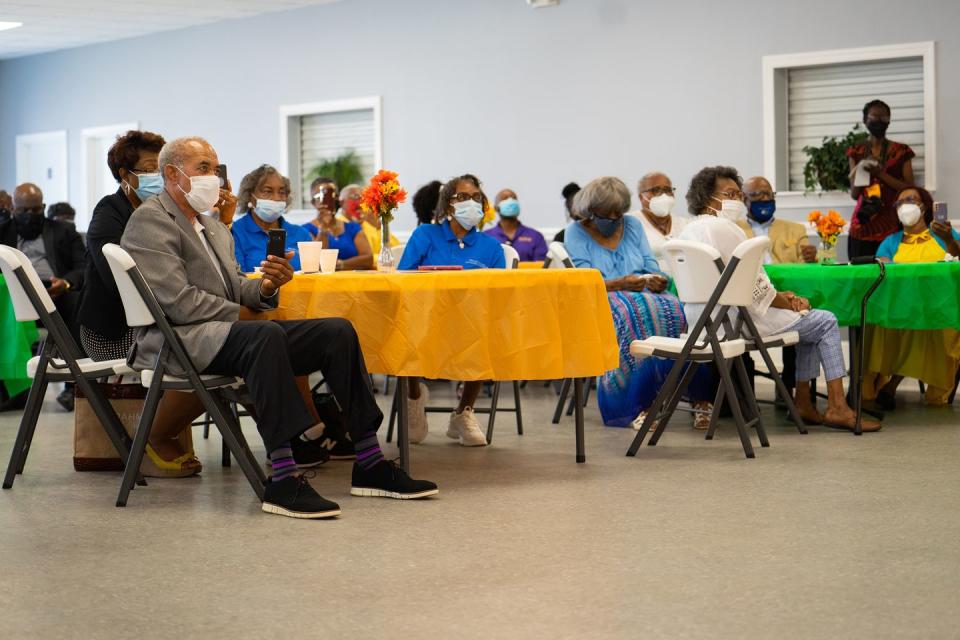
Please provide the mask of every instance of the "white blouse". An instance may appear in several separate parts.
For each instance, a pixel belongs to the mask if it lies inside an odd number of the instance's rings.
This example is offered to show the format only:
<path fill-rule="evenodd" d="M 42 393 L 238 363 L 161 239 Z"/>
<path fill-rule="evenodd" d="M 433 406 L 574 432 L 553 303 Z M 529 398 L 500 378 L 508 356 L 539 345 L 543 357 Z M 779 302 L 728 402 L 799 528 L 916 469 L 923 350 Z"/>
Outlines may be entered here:
<path fill-rule="evenodd" d="M 670 275 L 670 267 L 663 250 L 663 246 L 667 241 L 678 237 L 689 222 L 689 218 L 672 215 L 671 229 L 669 234 L 664 235 L 649 221 L 642 211 L 635 211 L 630 214 L 639 219 L 643 227 L 644 232 L 660 267 L 663 272 Z"/>

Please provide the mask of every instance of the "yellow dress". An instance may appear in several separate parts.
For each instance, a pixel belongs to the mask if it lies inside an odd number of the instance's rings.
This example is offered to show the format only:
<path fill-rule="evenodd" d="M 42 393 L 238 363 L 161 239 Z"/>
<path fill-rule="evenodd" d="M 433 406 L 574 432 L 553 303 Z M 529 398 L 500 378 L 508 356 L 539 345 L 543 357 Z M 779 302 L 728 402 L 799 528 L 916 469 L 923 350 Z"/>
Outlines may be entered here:
<path fill-rule="evenodd" d="M 960 358 L 960 332 L 952 329 L 936 330 L 900 330 L 867 325 L 865 333 L 865 343 L 868 349 L 864 380 L 863 395 L 866 399 L 875 398 L 877 390 L 893 375 L 915 378 L 926 383 L 925 401 L 929 404 L 945 404 L 952 390 Z M 929 229 L 919 234 L 905 233 L 892 260 L 896 263 L 937 262 L 943 260 L 946 253 L 930 234 Z"/>

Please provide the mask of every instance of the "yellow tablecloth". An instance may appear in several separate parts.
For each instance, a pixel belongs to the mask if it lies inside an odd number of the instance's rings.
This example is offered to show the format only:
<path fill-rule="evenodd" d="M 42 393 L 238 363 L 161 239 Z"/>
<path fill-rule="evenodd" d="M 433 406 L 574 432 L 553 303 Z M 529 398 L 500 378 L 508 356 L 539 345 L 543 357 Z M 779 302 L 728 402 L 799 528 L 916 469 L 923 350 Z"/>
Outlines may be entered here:
<path fill-rule="evenodd" d="M 545 261 L 521 261 L 518 265 L 518 269 L 542 269 Z"/>
<path fill-rule="evenodd" d="M 298 275 L 281 289 L 279 309 L 263 314 L 267 318 L 290 319 L 341 317 L 349 319 L 357 330 L 368 368 L 372 373 L 466 380 L 554 379 L 595 376 L 618 366 L 617 342 L 604 284 L 599 271 L 587 269 L 541 270 L 482 270 L 411 273 L 341 272 L 325 275 Z"/>

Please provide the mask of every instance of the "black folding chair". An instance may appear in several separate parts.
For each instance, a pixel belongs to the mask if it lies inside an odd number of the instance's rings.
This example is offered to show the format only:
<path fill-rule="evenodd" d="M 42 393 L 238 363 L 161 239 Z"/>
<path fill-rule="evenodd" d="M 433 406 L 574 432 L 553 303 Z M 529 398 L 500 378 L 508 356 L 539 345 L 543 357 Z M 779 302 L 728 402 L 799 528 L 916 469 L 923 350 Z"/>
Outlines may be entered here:
<path fill-rule="evenodd" d="M 122 298 L 128 327 L 158 327 L 164 339 L 154 367 L 141 372 L 141 382 L 148 390 L 141 416 L 130 451 L 117 500 L 117 507 L 125 506 L 130 491 L 133 487 L 135 470 L 139 469 L 162 392 L 166 390 L 190 391 L 197 394 L 207 412 L 221 433 L 224 442 L 238 463 L 258 498 L 262 500 L 266 477 L 249 448 L 236 416 L 227 403 L 242 401 L 241 379 L 231 376 L 201 375 L 195 367 L 181 340 L 171 325 L 131 256 L 116 244 L 107 244 L 102 247 Z M 171 370 L 185 375 L 170 374 Z"/>
<path fill-rule="evenodd" d="M 36 428 L 45 393 L 50 382 L 74 382 L 83 392 L 117 452 L 125 460 L 130 450 L 131 440 L 113 408 L 95 381 L 106 377 L 133 373 L 122 359 L 98 362 L 85 358 L 26 255 L 14 248 L 0 245 L 0 266 L 10 292 L 17 321 L 40 321 L 46 331 L 38 354 L 27 363 L 27 374 L 33 379 L 3 483 L 3 489 L 11 489 L 16 475 L 22 474 Z"/>

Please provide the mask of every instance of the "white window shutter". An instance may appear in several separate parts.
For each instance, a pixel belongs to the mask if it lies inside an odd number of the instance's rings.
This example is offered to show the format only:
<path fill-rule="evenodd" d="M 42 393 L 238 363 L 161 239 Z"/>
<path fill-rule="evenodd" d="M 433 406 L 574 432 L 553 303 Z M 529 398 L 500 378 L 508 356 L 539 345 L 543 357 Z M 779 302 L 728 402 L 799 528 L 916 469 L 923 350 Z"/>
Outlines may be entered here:
<path fill-rule="evenodd" d="M 352 149 L 359 159 L 364 179 L 371 177 L 375 171 L 375 151 L 374 112 L 372 108 L 355 110 L 306 115 L 300 117 L 300 151 L 301 183 L 303 187 L 303 199 L 306 204 L 310 201 L 310 183 L 312 179 L 307 177 L 315 166 L 326 160 L 332 159 Z"/>
<path fill-rule="evenodd" d="M 835 64 L 789 69 L 787 75 L 789 183 L 792 191 L 804 191 L 803 168 L 807 161 L 803 146 L 820 146 L 824 136 L 844 136 L 857 123 L 862 122 L 862 107 L 872 99 L 881 99 L 891 107 L 891 124 L 886 135 L 889 139 L 909 145 L 917 155 L 912 162 L 916 184 L 924 185 L 924 132 L 923 57 L 918 57 L 878 61 Z"/>

